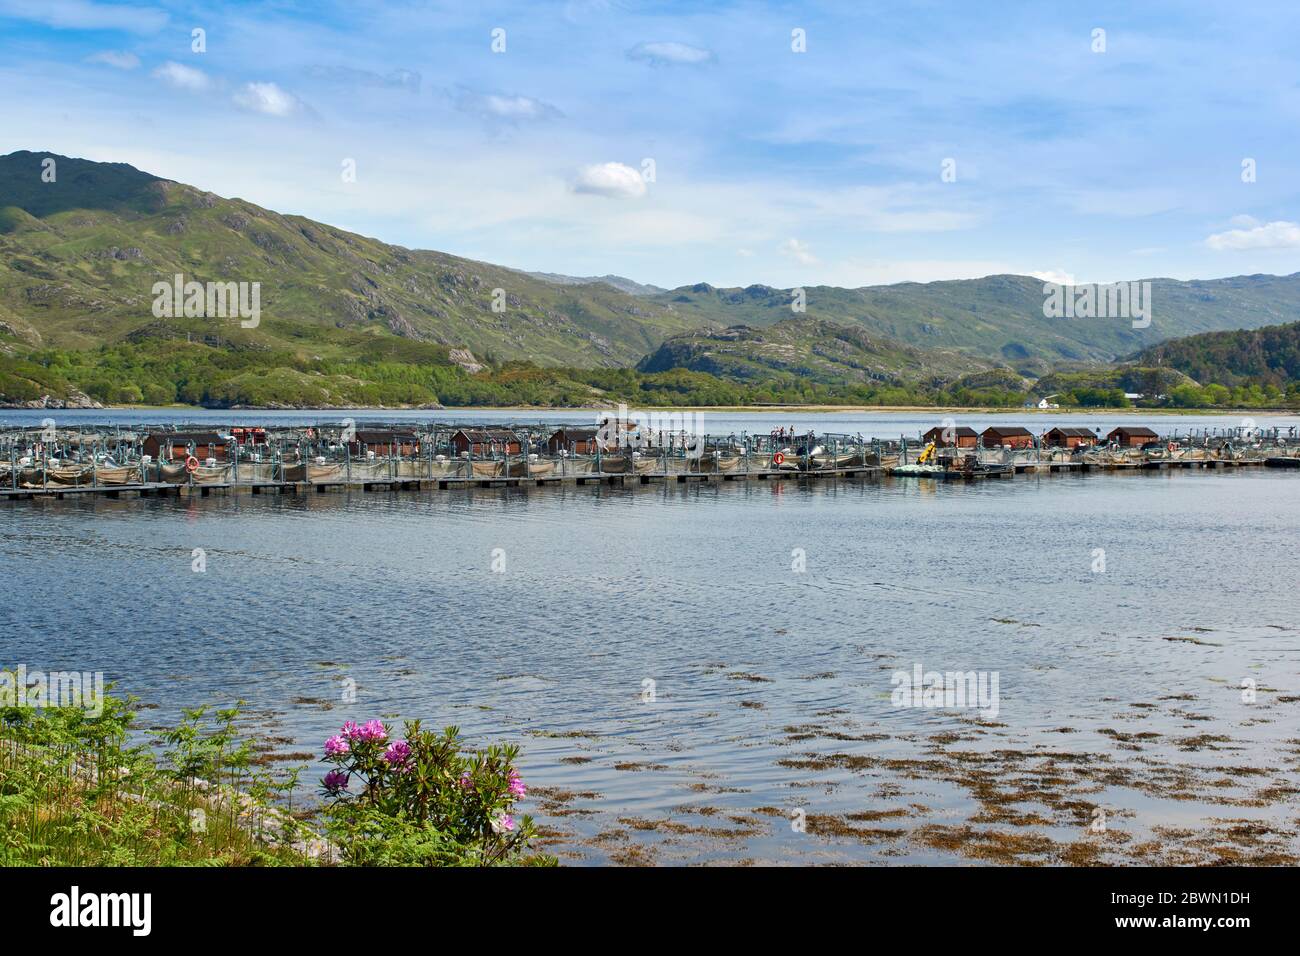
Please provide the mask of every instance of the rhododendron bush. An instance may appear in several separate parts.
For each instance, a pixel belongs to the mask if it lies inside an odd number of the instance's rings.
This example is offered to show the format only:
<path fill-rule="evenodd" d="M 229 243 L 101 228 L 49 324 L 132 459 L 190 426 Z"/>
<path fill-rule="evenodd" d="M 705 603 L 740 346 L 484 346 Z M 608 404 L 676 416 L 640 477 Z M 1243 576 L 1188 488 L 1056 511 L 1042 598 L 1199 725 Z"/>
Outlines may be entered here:
<path fill-rule="evenodd" d="M 324 743 L 324 760 L 334 766 L 322 779 L 322 790 L 329 802 L 325 810 L 326 828 L 347 864 L 388 866 L 485 865 L 526 862 L 547 862 L 544 858 L 528 856 L 529 843 L 537 834 L 530 818 L 516 816 L 514 806 L 528 791 L 514 765 L 518 750 L 514 746 L 498 746 L 463 754 L 458 727 L 447 727 L 441 735 L 422 730 L 419 720 L 405 722 L 402 738 L 395 740 L 391 727 L 377 719 L 359 725 L 350 721 Z"/>

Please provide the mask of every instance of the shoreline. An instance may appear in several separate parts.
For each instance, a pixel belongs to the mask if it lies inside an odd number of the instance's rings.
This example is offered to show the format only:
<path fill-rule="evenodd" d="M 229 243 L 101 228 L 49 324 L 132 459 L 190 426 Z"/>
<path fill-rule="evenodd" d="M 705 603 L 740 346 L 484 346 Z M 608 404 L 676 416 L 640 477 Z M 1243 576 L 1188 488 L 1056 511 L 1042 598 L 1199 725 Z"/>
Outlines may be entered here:
<path fill-rule="evenodd" d="M 1300 415 L 1300 407 L 1239 408 L 1067 407 L 1048 409 L 975 406 L 861 405 L 780 405 L 694 406 L 628 405 L 628 409 L 668 412 L 713 413 L 856 414 L 877 412 L 888 414 L 921 413 L 938 414 L 1026 416 L 1077 415 L 1105 417 L 1109 416 L 1150 415 L 1183 417 L 1272 416 Z M 433 410 L 417 406 L 331 406 L 327 407 L 237 406 L 222 408 L 188 405 L 106 405 L 95 408 L 83 407 L 64 408 L 0 405 L 0 413 L 11 411 L 46 412 L 137 412 L 154 411 L 166 413 L 200 412 L 209 413 L 228 412 L 238 414 L 256 413 L 359 412 L 373 413 L 426 411 L 453 413 L 500 411 L 516 413 L 539 412 L 547 413 L 560 412 L 584 413 L 617 411 L 618 406 L 444 406 Z"/>

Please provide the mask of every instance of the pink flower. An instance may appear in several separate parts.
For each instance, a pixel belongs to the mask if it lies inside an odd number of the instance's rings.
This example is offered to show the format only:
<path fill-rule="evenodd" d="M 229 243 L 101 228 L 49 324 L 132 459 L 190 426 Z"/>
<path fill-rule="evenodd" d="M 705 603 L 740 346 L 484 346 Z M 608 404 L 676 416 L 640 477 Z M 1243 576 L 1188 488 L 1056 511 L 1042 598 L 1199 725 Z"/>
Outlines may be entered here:
<path fill-rule="evenodd" d="M 341 735 L 350 740 L 360 739 L 361 735 L 361 730 L 355 722 L 350 720 L 345 722 L 341 729 Z"/>
<path fill-rule="evenodd" d="M 395 769 L 403 770 L 410 769 L 405 766 L 411 755 L 410 747 L 405 741 L 399 740 L 390 744 L 383 755 L 383 759 Z"/>
<path fill-rule="evenodd" d="M 459 780 L 459 785 L 464 789 L 469 789 L 473 787 L 473 783 L 469 771 L 464 771 Z"/>
<path fill-rule="evenodd" d="M 349 781 L 348 775 L 344 771 L 335 769 L 326 774 L 322 782 L 325 789 L 332 794 L 337 794 L 347 789 Z"/>
<path fill-rule="evenodd" d="M 347 739 L 341 735 L 337 735 L 327 739 L 324 746 L 325 754 L 327 757 L 340 755 L 348 752 L 350 748 Z"/>
<path fill-rule="evenodd" d="M 358 731 L 358 736 L 364 740 L 383 741 L 387 736 L 387 732 L 382 722 L 377 719 L 373 719 L 366 722 Z"/>
<path fill-rule="evenodd" d="M 494 832 L 498 833 L 513 831 L 515 825 L 513 817 L 508 813 L 503 813 L 492 821 L 492 828 Z"/>
<path fill-rule="evenodd" d="M 508 789 L 510 794 L 518 798 L 526 797 L 527 789 L 519 775 L 516 771 L 512 770 L 508 776 Z"/>

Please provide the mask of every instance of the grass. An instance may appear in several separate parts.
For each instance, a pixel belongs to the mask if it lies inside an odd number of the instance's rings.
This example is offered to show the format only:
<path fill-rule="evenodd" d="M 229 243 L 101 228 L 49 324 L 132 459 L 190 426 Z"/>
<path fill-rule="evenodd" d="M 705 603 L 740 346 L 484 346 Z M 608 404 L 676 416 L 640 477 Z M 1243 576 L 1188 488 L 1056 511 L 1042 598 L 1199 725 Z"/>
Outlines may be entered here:
<path fill-rule="evenodd" d="M 263 767 L 252 744 L 236 735 L 237 709 L 190 708 L 175 726 L 152 731 L 162 759 L 147 746 L 128 743 L 135 738 L 133 699 L 104 693 L 102 712 L 93 713 L 76 706 L 15 707 L 13 674 L 0 674 L 0 761 L 0 866 L 150 867 L 165 866 L 306 866 L 325 865 L 442 866 L 555 865 L 554 858 L 530 850 L 534 827 L 526 815 L 507 832 L 488 826 L 489 816 L 510 809 L 514 798 L 505 793 L 515 748 L 496 748 L 464 756 L 454 727 L 439 738 L 420 734 L 418 722 L 407 723 L 407 736 L 420 759 L 411 763 L 415 773 L 393 771 L 379 754 L 384 744 L 374 745 L 366 773 L 370 782 L 351 800 L 334 791 L 329 803 L 295 808 L 293 799 L 302 768 L 275 776 Z M 454 810 L 438 816 L 416 814 L 411 808 L 437 804 Z M 403 802 L 386 797 L 388 789 L 404 787 L 419 799 Z M 421 747 L 433 739 L 440 760 L 425 759 Z M 460 770 L 475 774 L 475 787 L 466 791 Z M 471 804 L 481 812 L 473 818 L 460 811 Z"/>
<path fill-rule="evenodd" d="M 234 745 L 230 728 L 233 712 L 221 712 L 214 727 L 206 725 L 202 711 L 191 712 L 180 726 L 164 736 L 172 743 L 171 765 L 157 763 L 144 748 L 125 746 L 126 734 L 133 718 L 125 702 L 114 699 L 98 719 L 76 708 L 0 708 L 0 866 L 33 866 L 312 865 L 318 861 L 303 840 L 307 833 L 288 810 L 271 806 L 272 790 L 288 788 L 249 767 L 247 747 Z"/>

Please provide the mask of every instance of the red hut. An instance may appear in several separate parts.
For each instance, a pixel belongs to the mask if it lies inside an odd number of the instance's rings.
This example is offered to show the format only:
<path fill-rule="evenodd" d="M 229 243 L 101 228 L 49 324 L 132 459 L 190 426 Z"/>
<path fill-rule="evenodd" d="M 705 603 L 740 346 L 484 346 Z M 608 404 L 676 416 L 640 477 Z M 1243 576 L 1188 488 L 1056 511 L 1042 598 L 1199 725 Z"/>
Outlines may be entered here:
<path fill-rule="evenodd" d="M 938 446 L 945 447 L 974 448 L 978 445 L 979 435 L 974 429 L 967 426 L 959 426 L 951 427 L 937 426 L 925 432 L 922 437 L 925 442 L 933 442 Z"/>
<path fill-rule="evenodd" d="M 1123 447 L 1140 447 L 1146 443 L 1159 440 L 1159 434 L 1146 426 L 1119 426 L 1107 435 L 1107 440 Z"/>
<path fill-rule="evenodd" d="M 1027 428 L 1016 426 L 993 426 L 986 429 L 980 436 L 985 447 L 999 447 L 1008 446 L 1014 449 L 1032 448 L 1034 444 L 1034 436 Z"/>

